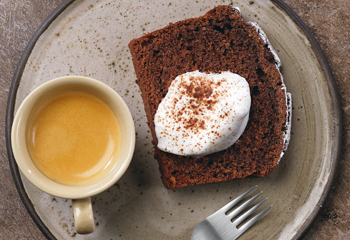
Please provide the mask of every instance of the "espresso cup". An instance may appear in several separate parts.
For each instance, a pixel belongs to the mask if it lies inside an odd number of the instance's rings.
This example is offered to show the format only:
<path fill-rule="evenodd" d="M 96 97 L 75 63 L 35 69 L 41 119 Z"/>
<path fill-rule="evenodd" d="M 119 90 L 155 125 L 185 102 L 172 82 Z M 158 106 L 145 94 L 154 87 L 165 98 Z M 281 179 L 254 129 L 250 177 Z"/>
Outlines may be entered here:
<path fill-rule="evenodd" d="M 113 89 L 101 82 L 88 77 L 76 76 L 67 76 L 51 80 L 43 84 L 30 93 L 21 104 L 16 113 L 13 123 L 11 135 L 11 140 L 14 157 L 20 170 L 30 182 L 43 191 L 54 196 L 68 199 L 72 199 L 72 205 L 76 231 L 80 234 L 87 234 L 94 231 L 94 221 L 91 200 L 91 196 L 98 194 L 112 186 L 120 179 L 127 169 L 130 163 L 134 152 L 135 144 L 135 130 L 133 118 L 127 106 L 123 100 Z M 65 181 L 65 175 L 60 177 L 64 179 L 57 180 L 55 169 L 49 174 L 37 161 L 36 153 L 30 145 L 33 145 L 31 137 L 32 132 L 39 131 L 37 126 L 33 127 L 35 119 L 40 117 L 36 117 L 44 106 L 54 98 L 68 93 L 73 94 L 78 93 L 84 95 L 93 96 L 94 99 L 108 108 L 114 115 L 109 117 L 116 117 L 117 121 L 116 128 L 119 132 L 121 140 L 112 142 L 118 150 L 108 152 L 111 156 L 106 164 L 92 177 L 79 182 L 70 181 L 70 180 Z M 69 159 L 70 163 L 66 166 L 66 170 L 73 170 L 73 166 L 79 168 L 74 161 Z M 35 140 L 36 151 L 41 155 L 39 140 Z M 80 119 L 79 125 L 83 125 L 88 120 Z M 93 154 L 94 152 L 95 144 L 89 147 Z M 47 123 L 55 126 L 55 123 L 48 119 Z M 64 138 L 57 141 L 63 142 Z M 56 151 L 61 152 L 60 147 Z M 98 117 L 98 113 L 93 115 Z M 68 132 L 68 137 L 72 134 Z M 44 128 L 43 132 L 48 131 Z M 65 171 L 59 170 L 65 174 Z M 51 104 L 48 109 L 52 108 Z"/>

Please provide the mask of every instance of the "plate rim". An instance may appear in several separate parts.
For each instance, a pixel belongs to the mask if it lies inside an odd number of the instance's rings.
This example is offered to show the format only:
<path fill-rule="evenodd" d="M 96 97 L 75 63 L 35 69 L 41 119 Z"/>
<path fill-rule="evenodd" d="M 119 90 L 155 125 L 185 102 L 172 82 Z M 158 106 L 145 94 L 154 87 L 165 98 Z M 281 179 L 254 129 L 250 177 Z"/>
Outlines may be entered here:
<path fill-rule="evenodd" d="M 335 178 L 335 174 L 339 165 L 339 161 L 341 152 L 342 140 L 343 118 L 340 95 L 331 69 L 329 64 L 318 42 L 310 30 L 306 25 L 294 11 L 286 4 L 281 0 L 270 0 L 277 6 L 285 12 L 293 21 L 300 28 L 307 38 L 314 52 L 324 74 L 327 81 L 329 93 L 331 97 L 333 105 L 333 125 L 334 129 L 333 136 L 334 137 L 332 146 L 331 151 L 331 159 L 334 159 L 331 163 L 332 169 L 331 167 L 330 175 L 324 188 L 320 198 L 316 206 L 322 206 L 327 199 L 333 183 Z M 308 232 L 312 226 L 315 221 L 318 214 L 320 213 L 321 207 L 316 207 L 297 232 L 294 239 L 300 239 L 304 237 Z"/>
<path fill-rule="evenodd" d="M 17 66 L 13 77 L 11 81 L 11 84 L 7 102 L 5 124 L 5 137 L 8 159 L 12 176 L 19 195 L 27 211 L 31 217 L 34 222 L 42 233 L 46 238 L 51 240 L 55 240 L 56 238 L 51 232 L 48 228 L 43 222 L 35 210 L 34 205 L 27 194 L 20 176 L 20 172 L 13 155 L 11 141 L 11 130 L 14 118 L 14 111 L 17 92 L 21 79 L 24 69 L 31 53 L 37 41 L 40 37 L 50 25 L 66 8 L 72 4 L 76 0 L 65 0 L 56 7 L 45 19 L 40 25 L 31 38 L 28 43 L 21 57 Z"/>
<path fill-rule="evenodd" d="M 47 239 L 56 239 L 55 237 L 44 223 L 35 210 L 34 205 L 29 198 L 20 177 L 20 173 L 12 152 L 11 139 L 11 129 L 14 117 L 14 111 L 17 92 L 25 66 L 30 55 L 37 41 L 54 20 L 68 7 L 76 0 L 65 0 L 56 7 L 46 18 L 38 28 L 28 43 L 19 61 L 12 79 L 7 102 L 5 124 L 5 137 L 8 159 L 13 179 L 19 195 L 27 211 L 39 229 Z M 274 5 L 287 14 L 306 36 L 317 59 L 322 69 L 328 85 L 328 89 L 333 103 L 333 126 L 334 130 L 333 135 L 334 137 L 331 150 L 332 167 L 329 176 L 317 205 L 320 206 L 326 201 L 335 178 L 335 174 L 337 170 L 340 156 L 342 139 L 341 134 L 343 126 L 343 122 L 340 97 L 331 69 L 325 56 L 319 44 L 307 26 L 291 8 L 281 0 L 270 0 Z M 293 239 L 299 239 L 305 236 L 315 221 L 320 209 L 316 207 L 302 225 L 295 235 Z"/>

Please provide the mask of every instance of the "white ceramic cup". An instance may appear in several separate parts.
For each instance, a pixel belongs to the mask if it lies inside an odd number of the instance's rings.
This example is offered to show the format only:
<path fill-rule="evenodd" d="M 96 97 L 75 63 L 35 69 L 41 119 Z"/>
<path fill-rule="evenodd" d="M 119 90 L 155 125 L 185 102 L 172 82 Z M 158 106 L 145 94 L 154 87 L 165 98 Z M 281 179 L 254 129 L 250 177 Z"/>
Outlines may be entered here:
<path fill-rule="evenodd" d="M 12 148 L 14 156 L 19 168 L 29 181 L 46 193 L 62 198 L 72 199 L 73 211 L 76 231 L 80 234 L 87 234 L 94 231 L 94 221 L 90 197 L 100 193 L 110 187 L 120 179 L 130 164 L 134 152 L 135 144 L 135 129 L 132 116 L 127 106 L 123 100 L 113 89 L 101 82 L 88 77 L 74 76 L 67 76 L 54 79 L 43 84 L 30 93 L 23 102 L 16 113 L 13 123 L 11 135 Z M 101 176 L 86 183 L 74 185 L 70 185 L 58 183 L 45 176 L 36 166 L 32 161 L 27 144 L 27 136 L 30 123 L 33 116 L 40 106 L 55 95 L 67 91 L 83 91 L 94 95 L 104 101 L 112 110 L 119 121 L 122 140 L 120 146 L 119 151 L 115 157 L 116 159 Z"/>

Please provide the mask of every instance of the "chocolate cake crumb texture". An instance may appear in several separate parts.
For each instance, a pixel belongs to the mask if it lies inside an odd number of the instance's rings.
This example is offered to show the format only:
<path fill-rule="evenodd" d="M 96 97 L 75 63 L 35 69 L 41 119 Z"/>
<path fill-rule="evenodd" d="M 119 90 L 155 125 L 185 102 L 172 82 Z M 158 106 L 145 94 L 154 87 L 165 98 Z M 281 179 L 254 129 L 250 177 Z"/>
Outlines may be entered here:
<path fill-rule="evenodd" d="M 283 133 L 285 129 L 287 115 L 286 96 L 283 83 L 273 55 L 269 48 L 260 37 L 255 27 L 243 21 L 238 10 L 228 6 L 220 6 L 213 9 L 203 16 L 169 24 L 164 28 L 153 32 L 131 41 L 129 45 L 137 78 L 136 82 L 140 88 L 155 148 L 155 157 L 158 161 L 163 183 L 168 188 L 176 188 L 193 185 L 226 181 L 237 178 L 244 178 L 249 176 L 262 177 L 268 175 L 276 168 L 283 149 Z M 154 124 L 154 116 L 160 103 L 165 96 L 171 83 L 178 75 L 196 70 L 207 73 L 219 73 L 226 71 L 239 74 L 246 79 L 250 87 L 252 101 L 249 120 L 245 131 L 238 141 L 226 150 L 199 158 L 184 157 L 161 151 L 156 147 L 157 143 Z M 194 91 L 201 99 L 210 94 L 210 88 L 204 87 Z"/>

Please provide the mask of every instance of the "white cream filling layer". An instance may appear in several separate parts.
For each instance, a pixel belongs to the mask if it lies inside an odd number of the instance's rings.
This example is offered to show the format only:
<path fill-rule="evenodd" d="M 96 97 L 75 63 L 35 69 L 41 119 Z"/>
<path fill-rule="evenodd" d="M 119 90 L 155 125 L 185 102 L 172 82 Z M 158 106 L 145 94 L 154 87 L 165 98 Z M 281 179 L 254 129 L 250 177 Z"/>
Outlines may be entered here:
<path fill-rule="evenodd" d="M 282 82 L 282 87 L 284 91 L 286 96 L 287 114 L 285 129 L 283 133 L 283 150 L 281 153 L 280 158 L 278 162 L 279 162 L 287 149 L 290 141 L 291 134 L 291 130 L 292 108 L 292 94 L 287 92 L 286 87 L 284 83 L 282 73 L 281 75 L 280 69 L 282 65 L 281 61 L 277 53 L 272 46 L 272 45 L 267 37 L 267 36 L 263 30 L 258 24 L 259 23 L 249 21 L 248 24 L 249 24 L 254 27 L 259 35 L 259 36 L 264 42 L 266 44 L 273 55 L 275 60 L 276 67 L 280 74 Z M 236 9 L 238 8 L 233 8 Z"/>
<path fill-rule="evenodd" d="M 280 69 L 282 65 L 281 61 L 277 53 L 274 49 L 267 36 L 263 30 L 259 25 L 258 23 L 249 21 L 248 24 L 249 24 L 254 27 L 259 35 L 259 36 L 264 42 L 266 44 L 273 55 L 275 60 L 276 67 L 280 73 L 281 78 L 282 82 L 282 87 L 285 92 L 286 97 L 287 113 L 287 118 L 285 128 L 285 130 L 283 134 L 283 150 L 281 153 L 280 160 L 284 154 L 284 153 L 287 149 L 290 141 L 291 134 L 291 130 L 292 108 L 292 97 L 291 93 L 287 92 Z M 232 7 L 233 9 L 238 11 L 240 16 L 242 17 L 240 10 L 238 7 Z"/>

